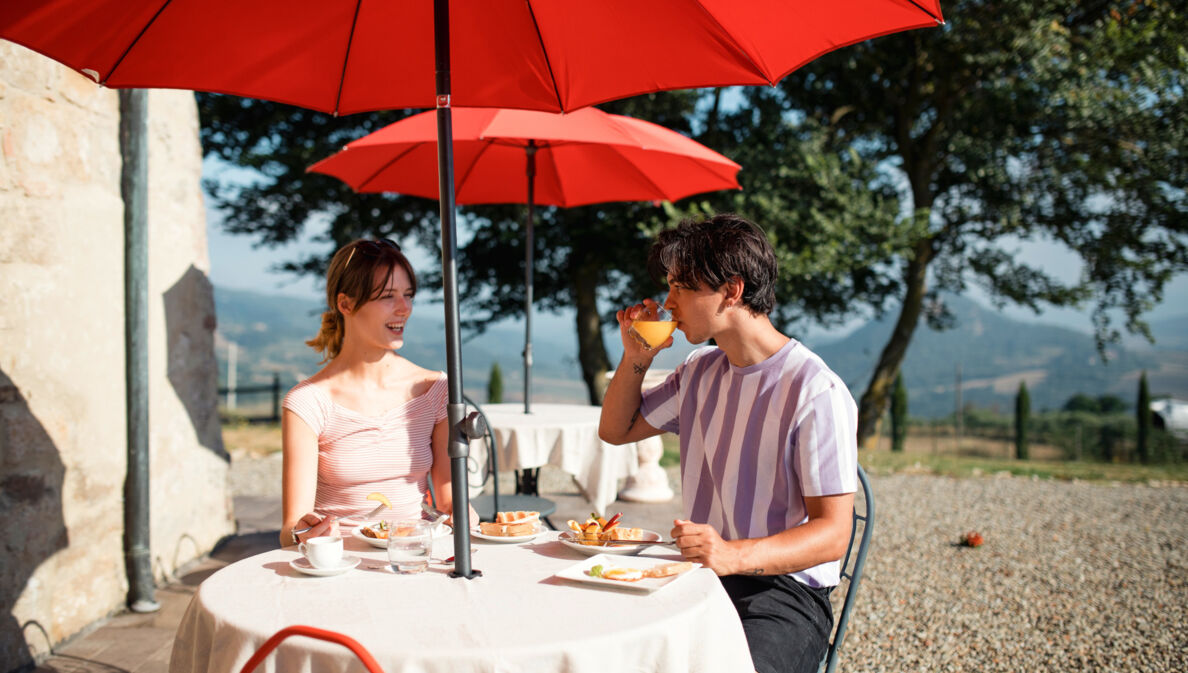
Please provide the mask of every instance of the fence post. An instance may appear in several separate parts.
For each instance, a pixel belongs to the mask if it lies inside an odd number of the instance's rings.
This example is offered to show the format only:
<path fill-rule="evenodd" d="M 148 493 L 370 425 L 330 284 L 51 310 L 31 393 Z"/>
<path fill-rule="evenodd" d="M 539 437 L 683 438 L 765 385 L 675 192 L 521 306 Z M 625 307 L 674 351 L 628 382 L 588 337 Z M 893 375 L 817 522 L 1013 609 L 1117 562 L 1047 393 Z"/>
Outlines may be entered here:
<path fill-rule="evenodd" d="M 280 418 L 280 392 L 279 373 L 274 372 L 272 387 L 272 422 L 279 422 Z"/>

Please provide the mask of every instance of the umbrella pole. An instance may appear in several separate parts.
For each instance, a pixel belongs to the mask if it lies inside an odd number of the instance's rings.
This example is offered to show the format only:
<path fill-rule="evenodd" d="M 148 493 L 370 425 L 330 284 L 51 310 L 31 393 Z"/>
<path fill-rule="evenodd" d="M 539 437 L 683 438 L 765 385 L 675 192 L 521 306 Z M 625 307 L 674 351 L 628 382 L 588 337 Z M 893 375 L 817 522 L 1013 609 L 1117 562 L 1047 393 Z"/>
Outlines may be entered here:
<path fill-rule="evenodd" d="M 524 414 L 530 414 L 532 352 L 531 331 L 533 295 L 534 247 L 534 186 L 536 170 L 536 142 L 530 139 L 525 149 L 527 160 L 527 218 L 525 250 L 525 344 L 523 353 L 524 367 Z"/>
<path fill-rule="evenodd" d="M 450 576 L 470 579 L 482 574 L 471 568 L 467 466 L 469 444 L 462 430 L 465 408 L 463 396 L 456 262 L 457 247 L 453 155 L 452 113 L 450 101 L 449 0 L 434 0 L 435 41 L 436 101 L 438 136 L 439 202 L 441 223 L 443 288 L 445 305 L 449 440 L 448 453 L 450 458 L 454 529 L 454 570 Z"/>

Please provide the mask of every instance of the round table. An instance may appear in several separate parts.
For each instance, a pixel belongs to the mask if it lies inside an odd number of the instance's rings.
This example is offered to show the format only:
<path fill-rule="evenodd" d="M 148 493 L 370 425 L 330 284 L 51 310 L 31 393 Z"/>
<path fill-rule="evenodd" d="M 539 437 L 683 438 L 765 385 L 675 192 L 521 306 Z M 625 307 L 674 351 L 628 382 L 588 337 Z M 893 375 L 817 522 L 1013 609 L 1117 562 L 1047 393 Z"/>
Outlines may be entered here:
<path fill-rule="evenodd" d="M 531 404 L 531 413 L 525 414 L 522 403 L 482 404 L 482 409 L 493 430 L 499 456 L 500 471 L 526 470 L 548 465 L 556 467 L 572 475 L 596 511 L 603 513 L 616 498 L 620 479 L 634 474 L 638 465 L 636 444 L 613 445 L 599 440 L 598 433 L 601 407 L 587 405 L 538 403 Z M 481 442 L 474 442 L 471 451 L 481 451 Z"/>
<path fill-rule="evenodd" d="M 346 553 L 361 558 L 360 566 L 335 577 L 312 577 L 299 573 L 288 564 L 300 556 L 294 547 L 256 555 L 221 569 L 200 585 L 178 628 L 170 666 L 171 673 L 235 673 L 270 636 L 285 627 L 300 624 L 335 631 L 355 639 L 373 655 L 386 673 L 453 673 L 473 671 L 555 671 L 601 673 L 608 670 L 672 672 L 747 672 L 754 671 L 738 616 L 713 572 L 699 568 L 650 593 L 597 587 L 553 576 L 590 559 L 557 541 L 558 533 L 549 531 L 529 542 L 510 544 L 475 540 L 474 566 L 484 574 L 472 580 L 449 578 L 447 565 L 435 561 L 425 573 L 399 576 L 389 570 L 385 551 L 348 536 Z M 334 644 L 305 638 L 289 638 L 256 670 L 340 672 L 364 670 L 350 650 Z M 433 556 L 438 560 L 452 553 L 452 536 L 436 539 Z M 673 551 L 653 546 L 648 553 L 675 558 Z M 633 557 L 618 556 L 615 561 L 629 566 Z"/>

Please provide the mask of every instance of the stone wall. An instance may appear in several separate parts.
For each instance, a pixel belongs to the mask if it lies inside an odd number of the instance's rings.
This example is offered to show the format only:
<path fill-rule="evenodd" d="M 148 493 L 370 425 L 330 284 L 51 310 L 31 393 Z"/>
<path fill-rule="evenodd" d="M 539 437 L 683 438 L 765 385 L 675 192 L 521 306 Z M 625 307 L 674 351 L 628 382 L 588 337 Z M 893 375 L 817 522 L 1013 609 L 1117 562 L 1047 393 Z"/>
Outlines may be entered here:
<path fill-rule="evenodd" d="M 123 487 L 125 478 L 123 230 L 118 129 L 118 94 L 24 48 L 0 40 L 0 546 L 0 672 L 13 670 L 125 605 L 127 590 L 123 548 Z M 151 540 L 154 575 L 159 581 L 233 531 L 227 468 L 216 411 L 217 372 L 213 347 L 215 320 L 200 182 L 201 163 L 196 105 L 190 92 L 152 91 L 149 97 L 149 335 Z"/>

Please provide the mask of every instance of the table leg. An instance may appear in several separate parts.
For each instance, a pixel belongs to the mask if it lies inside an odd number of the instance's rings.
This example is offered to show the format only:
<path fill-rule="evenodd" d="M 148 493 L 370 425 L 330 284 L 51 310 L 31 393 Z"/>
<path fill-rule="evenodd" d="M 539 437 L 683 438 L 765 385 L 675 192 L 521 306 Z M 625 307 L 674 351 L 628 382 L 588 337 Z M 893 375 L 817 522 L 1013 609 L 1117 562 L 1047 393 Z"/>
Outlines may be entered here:
<path fill-rule="evenodd" d="M 517 478 L 515 485 L 515 493 L 526 495 L 539 496 L 539 488 L 538 484 L 539 474 L 539 468 L 530 468 L 516 471 Z"/>

